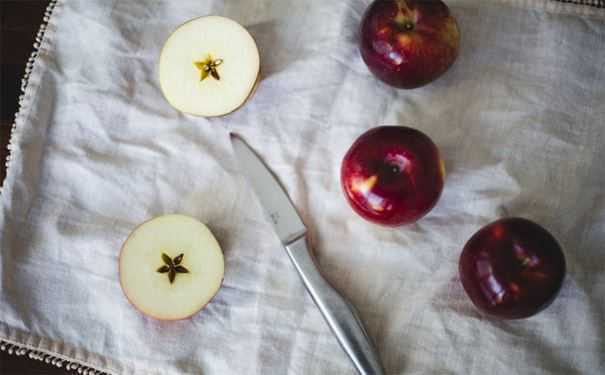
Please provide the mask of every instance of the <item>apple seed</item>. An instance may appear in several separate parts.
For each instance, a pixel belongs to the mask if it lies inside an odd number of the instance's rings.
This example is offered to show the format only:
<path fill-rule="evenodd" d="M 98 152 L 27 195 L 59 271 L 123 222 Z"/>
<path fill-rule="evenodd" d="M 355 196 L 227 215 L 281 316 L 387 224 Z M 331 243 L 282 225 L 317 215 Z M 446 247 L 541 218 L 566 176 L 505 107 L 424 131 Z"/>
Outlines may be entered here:
<path fill-rule="evenodd" d="M 162 259 L 165 264 L 158 268 L 157 271 L 159 273 L 168 273 L 168 279 L 171 284 L 175 281 L 176 274 L 181 273 L 189 273 L 188 269 L 180 264 L 183 260 L 184 254 L 182 253 L 173 259 L 165 253 L 162 253 L 161 256 Z"/>

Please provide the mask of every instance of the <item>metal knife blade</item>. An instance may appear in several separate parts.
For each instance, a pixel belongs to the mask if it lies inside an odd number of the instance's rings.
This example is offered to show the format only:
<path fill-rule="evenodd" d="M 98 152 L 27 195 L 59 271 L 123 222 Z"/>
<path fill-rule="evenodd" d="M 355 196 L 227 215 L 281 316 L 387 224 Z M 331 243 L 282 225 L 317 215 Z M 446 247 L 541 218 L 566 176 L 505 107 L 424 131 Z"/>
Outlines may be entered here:
<path fill-rule="evenodd" d="M 300 237 L 306 233 L 306 228 L 294 206 L 290 200 L 284 189 L 278 180 L 255 152 L 237 134 L 230 133 L 231 140 L 237 159 L 241 165 L 240 169 L 260 200 L 264 210 L 273 225 L 275 231 L 283 244 L 287 244 Z"/>
<path fill-rule="evenodd" d="M 323 276 L 319 270 L 305 236 L 306 229 L 296 210 L 282 186 L 256 153 L 239 137 L 231 133 L 231 139 L 234 151 L 240 163 L 240 168 L 261 202 L 283 244 L 285 249 L 308 292 L 319 309 L 336 338 L 353 363 L 360 375 L 385 375 L 378 355 L 369 337 L 357 312 L 344 296 L 339 293 Z"/>

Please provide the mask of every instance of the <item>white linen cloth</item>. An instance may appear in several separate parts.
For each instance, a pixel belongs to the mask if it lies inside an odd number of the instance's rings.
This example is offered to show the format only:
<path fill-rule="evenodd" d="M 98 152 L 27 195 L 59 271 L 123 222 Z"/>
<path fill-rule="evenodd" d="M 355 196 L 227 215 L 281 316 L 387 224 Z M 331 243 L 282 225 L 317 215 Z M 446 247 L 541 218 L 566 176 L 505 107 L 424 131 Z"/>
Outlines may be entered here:
<path fill-rule="evenodd" d="M 0 339 L 68 357 L 114 374 L 354 374 L 353 367 L 310 300 L 233 158 L 228 132 L 237 131 L 259 152 L 284 183 L 307 224 L 323 273 L 359 310 L 389 374 L 604 374 L 605 362 L 605 10 L 550 1 L 448 1 L 462 33 L 460 57 L 447 74 L 425 88 L 398 92 L 375 79 L 364 65 L 357 50 L 358 25 L 369 0 L 341 1 L 167 1 L 71 0 L 57 3 L 28 85 L 13 141 L 13 156 L 1 198 Z M 162 323 L 142 315 L 129 305 L 119 286 L 117 262 L 121 244 L 136 225 L 152 217 L 169 213 L 189 214 L 208 224 L 222 245 L 227 263 L 223 288 L 209 306 L 189 320 Z M 459 254 L 468 237 L 482 226 L 504 215 L 523 216 L 543 224 L 562 242 L 569 270 L 561 294 L 548 309 L 528 320 L 492 321 L 475 312 L 457 277 Z M 340 161 L 349 146 L 363 131 L 383 123 L 413 126 L 430 135 L 442 152 L 448 173 L 444 192 L 436 207 L 419 223 L 391 230 L 362 221 L 347 205 L 339 184 Z M 165 39 L 182 22 L 207 13 L 230 17 L 245 25 L 258 42 L 262 60 L 262 80 L 252 100 L 238 111 L 223 118 L 203 119 L 177 113 L 162 97 L 156 75 L 158 57 Z"/>

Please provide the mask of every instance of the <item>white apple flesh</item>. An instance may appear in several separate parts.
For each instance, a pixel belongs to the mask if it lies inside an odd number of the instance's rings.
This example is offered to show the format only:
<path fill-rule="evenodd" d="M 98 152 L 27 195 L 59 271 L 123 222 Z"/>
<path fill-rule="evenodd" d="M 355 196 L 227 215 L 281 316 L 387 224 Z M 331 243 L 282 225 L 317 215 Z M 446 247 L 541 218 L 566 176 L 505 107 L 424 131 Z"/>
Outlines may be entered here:
<path fill-rule="evenodd" d="M 177 320 L 189 317 L 201 310 L 215 295 L 221 286 L 224 274 L 224 258 L 218 242 L 208 228 L 196 219 L 182 215 L 165 215 L 150 220 L 137 227 L 130 235 L 122 247 L 119 263 L 120 282 L 127 299 L 141 312 L 156 319 L 167 320 Z M 170 268 L 161 254 L 166 254 L 183 272 L 175 272 L 172 282 L 166 269 Z M 159 271 L 164 266 L 164 272 Z M 177 258 L 182 254 L 181 260 Z"/>
<path fill-rule="evenodd" d="M 257 46 L 253 38 L 243 26 L 228 18 L 216 16 L 206 16 L 191 20 L 181 25 L 170 35 L 161 52 L 159 63 L 159 78 L 161 89 L 167 101 L 179 111 L 197 116 L 210 117 L 225 115 L 237 109 L 244 104 L 255 88 L 260 73 L 260 58 Z"/>

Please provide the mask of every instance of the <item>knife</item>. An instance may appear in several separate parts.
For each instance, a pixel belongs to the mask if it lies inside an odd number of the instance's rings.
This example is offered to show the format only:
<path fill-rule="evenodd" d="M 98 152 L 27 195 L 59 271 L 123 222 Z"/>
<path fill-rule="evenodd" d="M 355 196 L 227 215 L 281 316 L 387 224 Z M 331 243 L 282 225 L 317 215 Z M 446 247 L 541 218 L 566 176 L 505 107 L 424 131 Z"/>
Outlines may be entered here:
<path fill-rule="evenodd" d="M 333 288 L 321 274 L 318 269 L 316 261 L 308 245 L 306 236 L 307 230 L 289 197 L 276 178 L 256 153 L 238 135 L 231 133 L 231 142 L 242 172 L 258 197 L 274 229 L 307 290 L 342 347 L 353 363 L 359 374 L 364 375 L 385 375 L 379 358 L 363 325 L 355 309 L 337 290 Z"/>

